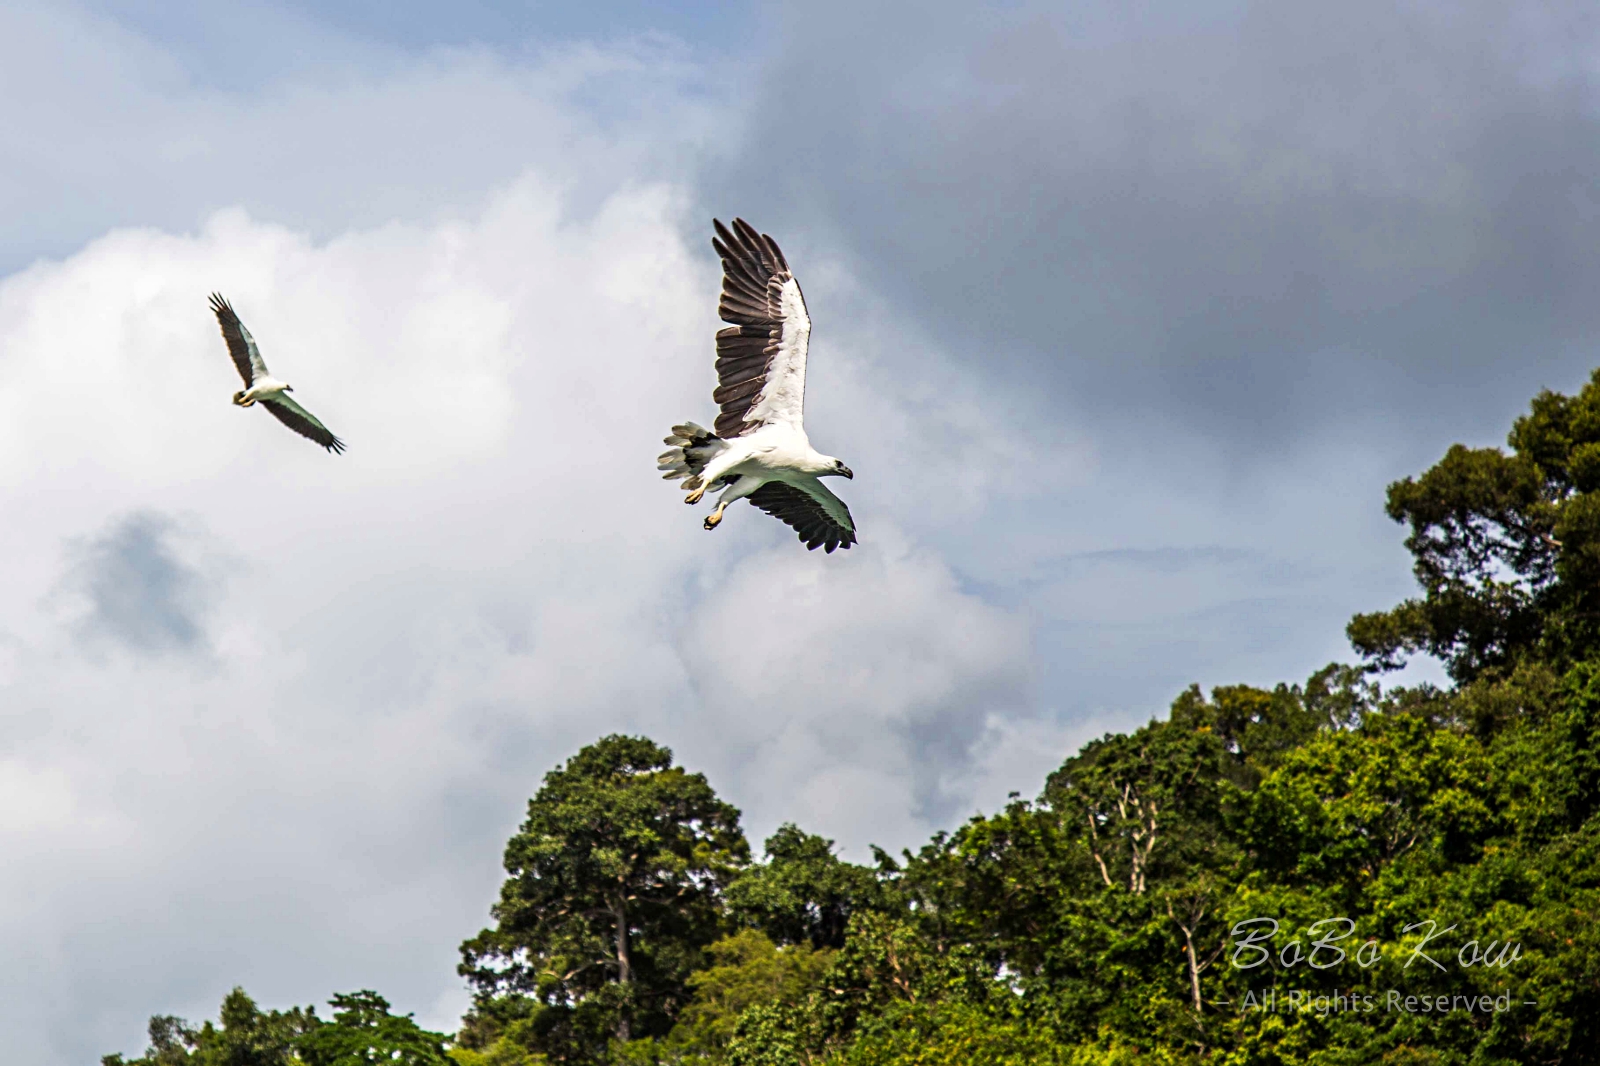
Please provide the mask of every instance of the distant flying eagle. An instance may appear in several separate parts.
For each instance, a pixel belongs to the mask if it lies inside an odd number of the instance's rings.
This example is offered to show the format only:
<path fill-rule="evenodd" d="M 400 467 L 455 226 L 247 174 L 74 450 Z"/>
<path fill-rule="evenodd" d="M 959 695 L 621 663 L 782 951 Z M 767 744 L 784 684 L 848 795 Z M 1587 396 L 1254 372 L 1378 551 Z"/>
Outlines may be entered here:
<path fill-rule="evenodd" d="M 247 388 L 234 394 L 232 403 L 246 408 L 260 401 L 264 402 L 266 410 L 287 427 L 336 454 L 344 450 L 345 445 L 317 419 L 286 394 L 293 391 L 291 386 L 272 377 L 264 363 L 255 342 L 228 301 L 218 294 L 212 293 L 209 303 L 216 315 L 233 361 Z"/>
<path fill-rule="evenodd" d="M 721 409 L 713 433 L 690 421 L 674 427 L 658 463 L 666 479 L 685 478 L 686 504 L 697 504 L 707 491 L 722 489 L 716 508 L 703 522 L 707 531 L 717 527 L 728 504 L 742 498 L 793 527 L 809 549 L 849 547 L 857 541 L 849 509 L 818 479 L 828 476 L 854 477 L 844 462 L 814 451 L 802 426 L 805 375 L 810 323 L 801 290 L 774 240 L 736 217 L 731 231 L 716 220 L 713 245 L 722 260 L 724 275 L 718 315 L 731 325 L 716 332 L 718 386 L 713 395 Z"/>

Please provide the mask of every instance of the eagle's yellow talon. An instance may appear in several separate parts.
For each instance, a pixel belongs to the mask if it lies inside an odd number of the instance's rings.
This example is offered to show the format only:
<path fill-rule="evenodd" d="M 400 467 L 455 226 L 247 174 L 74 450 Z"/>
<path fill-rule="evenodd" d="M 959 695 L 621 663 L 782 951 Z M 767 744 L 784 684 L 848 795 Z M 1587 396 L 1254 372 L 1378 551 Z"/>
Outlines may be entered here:
<path fill-rule="evenodd" d="M 725 505 L 719 505 L 716 510 L 706 517 L 703 524 L 705 530 L 709 531 L 715 529 L 722 519 Z"/>
<path fill-rule="evenodd" d="M 685 499 L 685 503 L 689 505 L 694 505 L 699 503 L 702 499 L 705 493 L 706 489 L 702 487 L 689 493 Z"/>

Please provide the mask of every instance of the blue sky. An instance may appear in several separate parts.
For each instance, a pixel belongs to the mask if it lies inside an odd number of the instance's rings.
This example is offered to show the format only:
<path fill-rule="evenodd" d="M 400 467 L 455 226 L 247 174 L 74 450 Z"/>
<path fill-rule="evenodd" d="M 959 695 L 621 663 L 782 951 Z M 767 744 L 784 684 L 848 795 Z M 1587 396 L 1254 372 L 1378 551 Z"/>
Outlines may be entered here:
<path fill-rule="evenodd" d="M 1157 716 L 1186 685 L 1296 682 L 1347 651 L 1344 622 L 1410 593 L 1402 533 L 1381 513 L 1384 485 L 1428 466 L 1452 443 L 1496 444 L 1538 388 L 1577 389 L 1598 360 L 1600 253 L 1594 15 L 1583 4 L 1418 6 L 822 4 L 792 5 L 0 5 L 0 499 L 11 521 L 0 537 L 0 844 L 10 856 L 0 889 L 0 1012 L 43 1066 L 136 1049 L 148 1014 L 207 1015 L 235 983 L 277 1006 L 368 986 L 447 1029 L 465 1004 L 454 948 L 488 919 L 503 843 L 545 771 L 603 732 L 647 732 L 709 775 L 758 840 L 786 819 L 836 839 L 850 856 L 907 845 L 1041 782 L 1083 740 Z M 750 508 L 708 535 L 652 468 L 668 425 L 709 416 L 716 280 L 708 220 L 739 214 L 776 236 L 801 278 L 815 325 L 806 422 L 817 447 L 850 463 L 860 547 L 823 557 Z M 351 447 L 333 458 L 225 401 L 235 387 L 204 296 L 232 298 L 273 366 Z"/>

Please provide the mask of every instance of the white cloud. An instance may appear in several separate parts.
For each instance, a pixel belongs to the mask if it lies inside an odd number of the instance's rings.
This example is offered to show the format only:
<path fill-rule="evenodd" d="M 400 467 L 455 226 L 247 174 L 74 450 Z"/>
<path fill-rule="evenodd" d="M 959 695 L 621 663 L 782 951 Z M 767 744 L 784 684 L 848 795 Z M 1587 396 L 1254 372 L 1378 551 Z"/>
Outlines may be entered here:
<path fill-rule="evenodd" d="M 787 551 L 764 553 L 740 563 L 686 623 L 679 639 L 708 728 L 697 745 L 709 761 L 717 750 L 737 754 L 733 792 L 750 803 L 768 830 L 774 813 L 853 846 L 863 858 L 865 842 L 907 843 L 971 804 L 970 790 L 949 794 L 947 774 L 969 764 L 989 714 L 1020 713 L 1027 706 L 1030 643 L 1024 622 L 962 591 L 944 561 L 906 545 L 893 529 L 877 529 L 874 541 L 835 559 Z"/>
<path fill-rule="evenodd" d="M 0 761 L 0 834 L 17 835 L 45 830 L 64 831 L 74 828 L 76 802 L 69 777 L 61 767 L 33 768 L 17 760 Z"/>
<path fill-rule="evenodd" d="M 706 414 L 714 273 L 679 240 L 683 194 L 663 184 L 627 187 L 588 212 L 532 173 L 495 194 L 476 218 L 355 230 L 325 241 L 228 209 L 190 236 L 126 229 L 0 282 L 0 507 L 28 518 L 0 532 L 0 627 L 13 648 L 3 696 L 14 710 L 0 765 L 0 840 L 19 859 L 0 880 L 0 951 L 40 966 L 0 991 L 14 1031 L 40 1034 L 28 1061 L 65 1062 L 132 1044 L 144 1015 L 161 1010 L 205 1014 L 233 982 L 274 1003 L 378 984 L 405 1008 L 460 1009 L 453 946 L 487 920 L 501 848 L 543 772 L 609 730 L 648 731 L 744 807 L 757 834 L 791 818 L 851 846 L 914 844 L 938 818 L 971 802 L 960 776 L 982 740 L 986 718 L 1025 710 L 1029 649 L 1025 622 L 965 591 L 941 558 L 905 539 L 871 496 L 898 476 L 892 460 L 850 485 L 865 543 L 848 553 L 806 553 L 789 531 L 749 508 L 709 535 L 652 468 L 660 434 L 678 418 Z M 215 288 L 232 299 L 274 369 L 350 446 L 330 457 L 259 412 L 227 403 L 237 384 L 204 296 Z M 867 410 L 907 427 L 899 397 L 874 393 L 863 356 L 837 348 L 838 377 L 813 398 L 842 427 Z M 84 609 L 109 618 L 118 653 L 82 644 Z M 204 544 L 205 566 L 166 542 L 167 515 Z M 206 655 L 160 655 L 180 628 Z"/>

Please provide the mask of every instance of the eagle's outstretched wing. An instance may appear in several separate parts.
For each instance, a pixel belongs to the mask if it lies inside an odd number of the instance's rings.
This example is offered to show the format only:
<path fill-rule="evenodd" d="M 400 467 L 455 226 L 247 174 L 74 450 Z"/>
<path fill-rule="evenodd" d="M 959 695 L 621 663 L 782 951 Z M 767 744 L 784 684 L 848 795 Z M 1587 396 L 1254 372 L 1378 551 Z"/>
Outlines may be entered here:
<path fill-rule="evenodd" d="M 848 548 L 856 542 L 854 525 L 846 505 L 817 479 L 808 479 L 802 487 L 780 481 L 768 481 L 748 497 L 751 503 L 795 529 L 810 550 L 824 545 L 829 554 L 838 547 Z"/>
<path fill-rule="evenodd" d="M 336 454 L 344 451 L 345 445 L 314 416 L 284 393 L 277 393 L 263 398 L 262 402 L 266 409 L 284 425 Z"/>
<path fill-rule="evenodd" d="M 736 217 L 731 230 L 715 219 L 713 245 L 722 260 L 724 275 L 718 316 L 732 325 L 716 333 L 718 385 L 713 398 L 721 407 L 714 431 L 723 438 L 741 436 L 767 424 L 784 423 L 799 427 L 802 423 L 806 364 L 810 322 L 801 291 L 775 241 Z"/>
<path fill-rule="evenodd" d="M 219 294 L 213 293 L 210 297 L 210 306 L 216 315 L 233 361 L 246 387 L 252 386 L 256 378 L 264 378 L 270 376 L 255 342 L 228 301 Z"/>

